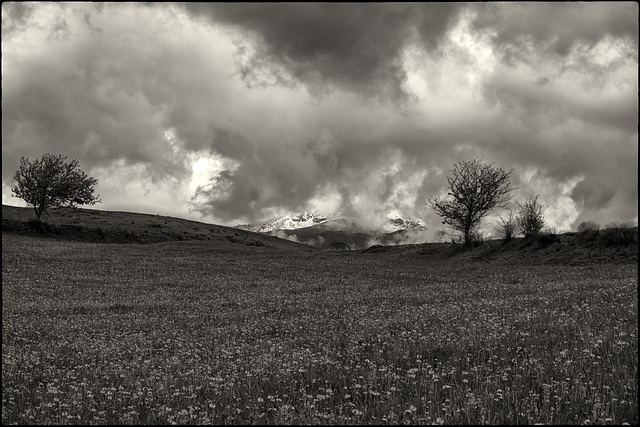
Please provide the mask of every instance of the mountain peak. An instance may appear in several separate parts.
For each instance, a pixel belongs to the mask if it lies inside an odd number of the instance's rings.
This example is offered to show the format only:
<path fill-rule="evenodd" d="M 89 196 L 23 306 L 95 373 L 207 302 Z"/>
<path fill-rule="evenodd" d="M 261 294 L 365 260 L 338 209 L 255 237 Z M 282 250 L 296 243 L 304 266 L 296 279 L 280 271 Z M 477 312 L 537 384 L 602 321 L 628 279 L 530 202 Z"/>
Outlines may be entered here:
<path fill-rule="evenodd" d="M 333 225 L 342 228 L 346 227 L 345 218 L 329 218 L 317 212 L 312 212 L 306 211 L 299 214 L 286 215 L 272 218 L 265 222 L 254 224 L 237 225 L 236 228 L 257 232 L 267 233 L 276 230 L 294 230 L 331 222 L 339 221 Z M 387 222 L 381 229 L 392 232 L 403 230 L 425 230 L 426 228 L 424 224 L 421 220 L 405 216 L 395 210 L 387 213 Z M 346 228 L 352 228 L 356 224 L 347 221 L 351 226 Z"/>
<path fill-rule="evenodd" d="M 387 213 L 387 217 L 389 224 L 395 231 L 412 229 L 413 230 L 426 230 L 426 227 L 423 222 L 419 219 L 413 218 L 406 216 L 402 215 L 398 212 L 394 210 Z"/>
<path fill-rule="evenodd" d="M 327 221 L 328 218 L 316 212 L 306 212 L 306 211 L 299 214 L 282 216 L 273 218 L 261 224 L 245 226 L 238 226 L 242 228 L 249 229 L 244 227 L 251 227 L 258 232 L 269 232 L 275 230 L 292 230 L 311 226 L 323 223 Z"/>

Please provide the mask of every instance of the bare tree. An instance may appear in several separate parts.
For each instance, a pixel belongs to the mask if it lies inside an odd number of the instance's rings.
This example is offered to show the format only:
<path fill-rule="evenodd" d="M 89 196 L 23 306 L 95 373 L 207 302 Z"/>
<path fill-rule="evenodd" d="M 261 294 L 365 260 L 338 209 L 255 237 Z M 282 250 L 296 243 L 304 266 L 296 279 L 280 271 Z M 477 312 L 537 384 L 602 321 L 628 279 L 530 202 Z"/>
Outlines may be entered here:
<path fill-rule="evenodd" d="M 13 177 L 17 184 L 12 189 L 12 195 L 22 199 L 33 206 L 38 220 L 40 220 L 41 216 L 50 206 L 67 206 L 72 207 L 85 204 L 94 204 L 102 201 L 92 194 L 97 183 L 96 179 L 88 176 L 78 168 L 78 161 L 74 159 L 68 162 L 65 156 L 46 153 L 40 158 L 32 161 L 25 157 L 21 157 L 20 166 Z"/>
<path fill-rule="evenodd" d="M 507 218 L 499 217 L 498 226 L 495 230 L 503 237 L 504 241 L 509 241 L 517 235 L 517 219 L 513 211 L 509 209 Z"/>
<path fill-rule="evenodd" d="M 523 234 L 526 239 L 539 233 L 545 225 L 543 214 L 545 207 L 537 203 L 538 196 L 534 197 L 530 196 L 528 200 L 521 204 L 518 201 L 519 211 L 517 222 L 518 226 L 518 231 Z"/>
<path fill-rule="evenodd" d="M 430 197 L 429 204 L 443 219 L 444 224 L 462 233 L 464 237 L 464 242 L 467 247 L 471 244 L 473 232 L 485 215 L 492 209 L 498 207 L 503 209 L 513 196 L 509 194 L 515 189 L 510 187 L 510 175 L 513 170 L 507 172 L 490 164 L 481 164 L 477 158 L 472 161 L 462 161 L 454 164 L 454 169 L 450 171 L 452 175 L 447 177 L 449 187 L 448 198 Z"/>
<path fill-rule="evenodd" d="M 577 230 L 579 233 L 596 232 L 600 230 L 601 226 L 600 224 L 596 222 L 591 220 L 586 220 L 588 221 L 584 221 L 579 224 Z"/>

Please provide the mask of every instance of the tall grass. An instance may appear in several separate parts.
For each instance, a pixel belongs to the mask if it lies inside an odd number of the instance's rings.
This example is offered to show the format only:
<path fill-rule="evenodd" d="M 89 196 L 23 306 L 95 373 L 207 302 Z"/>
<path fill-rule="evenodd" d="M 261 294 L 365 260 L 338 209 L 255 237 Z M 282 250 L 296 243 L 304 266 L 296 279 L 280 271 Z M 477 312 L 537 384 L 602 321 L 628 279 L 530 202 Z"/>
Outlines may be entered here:
<path fill-rule="evenodd" d="M 153 245 L 108 245 L 64 242 L 3 235 L 2 423 L 106 424 L 134 423 L 223 424 L 279 423 L 288 424 L 499 424 L 597 424 L 638 423 L 638 339 L 637 266 L 633 264 L 568 267 L 440 263 L 373 253 L 331 252 L 320 254 L 269 251 L 263 248 L 246 247 L 243 253 L 223 252 L 204 243 L 172 243 Z"/>

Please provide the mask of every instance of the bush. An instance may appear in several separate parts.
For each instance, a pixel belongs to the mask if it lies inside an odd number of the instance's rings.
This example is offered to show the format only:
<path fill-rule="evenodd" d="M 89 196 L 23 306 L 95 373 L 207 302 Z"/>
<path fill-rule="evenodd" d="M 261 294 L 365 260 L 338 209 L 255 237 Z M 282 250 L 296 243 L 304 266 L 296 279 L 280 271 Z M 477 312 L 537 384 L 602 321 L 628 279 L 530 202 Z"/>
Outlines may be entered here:
<path fill-rule="evenodd" d="M 588 220 L 589 221 L 584 221 L 579 224 L 577 230 L 580 233 L 584 233 L 588 232 L 597 231 L 601 228 L 600 224 L 594 221 Z"/>
<path fill-rule="evenodd" d="M 334 250 L 350 250 L 350 248 L 345 242 L 339 241 L 334 241 L 336 242 L 332 242 L 329 246 L 329 249 Z"/>
<path fill-rule="evenodd" d="M 476 247 L 482 244 L 483 244 L 486 239 L 485 235 L 480 231 L 476 230 L 472 230 L 470 233 L 470 243 L 472 247 Z"/>
<path fill-rule="evenodd" d="M 537 233 L 533 236 L 537 243 L 539 248 L 544 248 L 555 242 L 557 236 L 554 230 L 550 229 L 546 229 L 545 231 Z"/>
<path fill-rule="evenodd" d="M 28 224 L 31 229 L 37 232 L 42 233 L 46 232 L 45 224 L 39 219 L 33 219 L 33 218 L 28 220 Z"/>
<path fill-rule="evenodd" d="M 523 203 L 517 203 L 519 207 L 517 222 L 517 229 L 519 233 L 523 234 L 525 238 L 529 238 L 537 236 L 540 231 L 542 230 L 545 225 L 543 214 L 545 207 L 537 203 L 538 196 L 534 197 L 530 196 L 528 200 Z"/>
<path fill-rule="evenodd" d="M 638 243 L 638 230 L 634 223 L 626 223 L 619 222 L 608 224 L 600 233 L 598 237 L 598 241 L 606 246 L 623 246 Z"/>
<path fill-rule="evenodd" d="M 496 230 L 503 238 L 504 242 L 508 242 L 516 236 L 517 232 L 517 219 L 515 216 L 513 211 L 509 210 L 509 214 L 507 218 L 503 218 L 499 216 L 498 226 Z"/>
<path fill-rule="evenodd" d="M 28 222 L 30 228 L 34 231 L 41 234 L 60 234 L 62 231 L 61 226 L 51 225 L 36 218 L 35 219 L 31 218 Z"/>

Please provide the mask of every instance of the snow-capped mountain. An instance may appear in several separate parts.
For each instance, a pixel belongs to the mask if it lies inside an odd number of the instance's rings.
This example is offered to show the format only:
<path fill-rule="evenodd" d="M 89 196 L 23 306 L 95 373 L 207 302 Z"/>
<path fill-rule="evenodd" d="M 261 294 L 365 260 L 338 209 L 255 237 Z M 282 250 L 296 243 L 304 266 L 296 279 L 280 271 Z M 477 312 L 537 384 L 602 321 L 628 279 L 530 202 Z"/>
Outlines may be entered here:
<path fill-rule="evenodd" d="M 324 224 L 330 229 L 336 230 L 341 229 L 348 230 L 363 229 L 354 222 L 341 217 L 329 218 L 316 212 L 304 212 L 297 215 L 291 215 L 276 217 L 262 223 L 254 224 L 237 225 L 236 228 L 257 232 L 267 233 L 277 230 L 294 230 Z M 394 232 L 404 230 L 425 230 L 426 228 L 424 224 L 421 220 L 402 215 L 397 211 L 389 211 L 386 216 L 386 221 L 378 227 L 378 231 L 383 232 Z M 377 227 L 366 227 L 371 229 Z"/>
<path fill-rule="evenodd" d="M 301 214 L 277 217 L 262 223 L 242 225 L 237 225 L 236 228 L 255 232 L 266 233 L 279 237 L 331 250 L 335 246 L 351 249 L 364 249 L 374 244 L 393 245 L 398 244 L 423 243 L 426 239 L 425 231 L 426 227 L 421 220 L 402 215 L 399 211 L 389 211 L 379 224 L 370 221 L 366 224 L 360 224 L 350 218 L 337 216 L 327 217 L 318 213 L 305 212 Z"/>
<path fill-rule="evenodd" d="M 392 231 L 409 230 L 426 230 L 424 223 L 419 219 L 408 217 L 404 217 L 396 213 L 391 213 L 386 216 L 389 221 L 388 226 L 392 228 Z"/>
<path fill-rule="evenodd" d="M 388 222 L 381 227 L 384 231 L 391 232 L 405 230 L 425 230 L 427 229 L 424 224 L 421 220 L 404 215 L 395 209 L 388 212 L 386 216 Z"/>
<path fill-rule="evenodd" d="M 275 230 L 293 230 L 321 224 L 327 221 L 327 217 L 314 212 L 304 212 L 297 215 L 292 215 L 277 217 L 271 219 L 261 224 L 257 224 L 237 225 L 236 228 L 265 233 Z"/>

